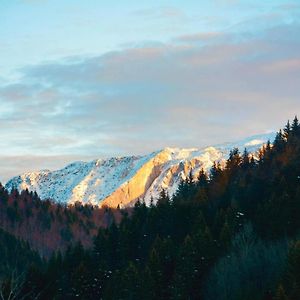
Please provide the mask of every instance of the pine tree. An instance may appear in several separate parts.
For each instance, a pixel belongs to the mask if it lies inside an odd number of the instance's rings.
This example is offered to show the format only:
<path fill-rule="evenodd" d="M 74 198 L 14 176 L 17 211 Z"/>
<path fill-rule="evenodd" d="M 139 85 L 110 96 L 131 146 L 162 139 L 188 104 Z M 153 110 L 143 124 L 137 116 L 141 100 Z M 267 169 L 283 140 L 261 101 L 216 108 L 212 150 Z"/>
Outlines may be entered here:
<path fill-rule="evenodd" d="M 274 148 L 275 148 L 278 153 L 279 151 L 279 153 L 283 151 L 285 143 L 284 137 L 283 136 L 281 128 L 277 133 L 274 141 Z"/>
<path fill-rule="evenodd" d="M 159 197 L 157 201 L 157 204 L 158 206 L 162 204 L 169 204 L 170 200 L 170 199 L 167 192 L 163 187 L 160 192 Z"/>
<path fill-rule="evenodd" d="M 288 121 L 283 131 L 283 137 L 286 139 L 284 140 L 288 140 L 291 130 L 291 126 L 289 120 Z"/>
<path fill-rule="evenodd" d="M 210 172 L 210 181 L 216 181 L 218 179 L 222 172 L 221 166 L 219 162 L 214 162 Z"/>
<path fill-rule="evenodd" d="M 150 253 L 149 262 L 148 260 L 147 267 L 149 271 L 149 277 L 152 278 L 153 282 L 153 288 L 154 286 L 153 292 L 154 296 L 160 298 L 163 288 L 163 277 L 162 266 L 160 258 L 158 251 L 154 248 L 153 248 Z M 156 241 L 156 244 L 160 242 L 161 241 Z"/>
<path fill-rule="evenodd" d="M 194 233 L 192 237 L 194 246 L 197 253 L 197 263 L 196 263 L 199 269 L 199 272 L 204 274 L 214 259 L 215 256 L 217 252 L 217 246 L 214 240 L 210 230 L 208 226 L 203 227 L 205 228 L 199 228 L 199 230 L 198 231 Z"/>
<path fill-rule="evenodd" d="M 107 261 L 109 255 L 110 255 L 107 251 L 107 237 L 104 231 L 104 229 L 100 228 L 97 235 L 94 239 L 93 250 L 93 254 L 95 261 L 95 266 L 94 264 L 95 271 L 100 272 L 104 271 L 108 268 Z"/>
<path fill-rule="evenodd" d="M 194 287 L 195 283 L 195 279 L 199 270 L 196 265 L 196 250 L 192 240 L 189 235 L 185 239 L 178 256 L 176 262 L 175 276 L 173 284 L 173 294 L 172 299 L 196 299 L 195 293 L 200 292 Z"/>
<path fill-rule="evenodd" d="M 141 280 L 140 275 L 136 266 L 131 262 L 130 262 L 128 266 L 124 272 L 122 272 L 119 284 L 120 285 L 119 290 L 120 288 L 120 299 L 141 299 L 142 295 L 142 288 L 140 280 Z"/>
<path fill-rule="evenodd" d="M 207 187 L 208 183 L 208 179 L 207 175 L 202 167 L 201 169 L 198 176 L 197 181 L 197 186 L 201 188 L 206 187 Z"/>
<path fill-rule="evenodd" d="M 192 168 L 191 168 L 188 175 L 186 179 L 187 184 L 189 185 L 193 185 L 194 183 L 193 171 Z"/>
<path fill-rule="evenodd" d="M 247 152 L 247 148 L 245 148 L 243 153 L 241 165 L 242 165 L 242 168 L 247 169 L 250 165 L 250 156 L 248 150 Z"/>
<path fill-rule="evenodd" d="M 291 127 L 293 132 L 296 133 L 297 133 L 298 129 L 299 131 L 300 125 L 297 117 L 296 115 L 294 119 Z"/>
<path fill-rule="evenodd" d="M 239 150 L 238 148 L 235 148 L 230 151 L 229 157 L 226 164 L 226 169 L 230 171 L 235 171 L 240 165 L 242 161 L 242 159 L 240 155 Z"/>

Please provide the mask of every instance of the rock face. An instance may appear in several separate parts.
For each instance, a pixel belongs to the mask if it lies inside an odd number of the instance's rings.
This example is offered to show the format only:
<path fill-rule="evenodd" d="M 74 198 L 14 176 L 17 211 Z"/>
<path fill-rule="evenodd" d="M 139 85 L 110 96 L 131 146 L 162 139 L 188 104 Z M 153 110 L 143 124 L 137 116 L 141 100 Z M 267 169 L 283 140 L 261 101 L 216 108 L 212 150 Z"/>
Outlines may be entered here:
<path fill-rule="evenodd" d="M 132 205 L 139 199 L 144 199 L 148 205 L 153 197 L 154 201 L 158 196 L 162 188 L 166 189 L 171 196 L 175 193 L 181 180 L 186 178 L 191 171 L 194 177 L 197 177 L 202 167 L 205 171 L 209 171 L 215 161 L 223 162 L 227 159 L 229 152 L 233 147 L 237 147 L 242 151 L 246 146 L 249 152 L 256 152 L 269 138 L 272 142 L 274 138 L 274 134 L 266 134 L 252 137 L 236 143 L 231 143 L 200 149 L 188 149 L 168 148 L 143 156 L 136 156 L 95 160 L 91 162 L 76 162 L 71 164 L 60 170 L 54 171 L 47 170 L 36 172 L 29 172 L 13 178 L 7 182 L 6 187 L 8 189 L 16 188 L 19 190 L 27 189 L 30 191 L 36 191 L 42 199 L 51 199 L 58 202 L 71 204 L 77 202 L 88 203 L 101 206 L 106 205 L 110 207 L 123 207 Z"/>

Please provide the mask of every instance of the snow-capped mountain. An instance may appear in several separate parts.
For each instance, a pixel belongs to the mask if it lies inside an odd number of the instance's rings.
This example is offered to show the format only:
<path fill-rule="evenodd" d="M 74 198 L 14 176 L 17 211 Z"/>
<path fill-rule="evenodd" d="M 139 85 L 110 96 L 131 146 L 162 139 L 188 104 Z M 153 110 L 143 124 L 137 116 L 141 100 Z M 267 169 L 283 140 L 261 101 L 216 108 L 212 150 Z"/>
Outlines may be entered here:
<path fill-rule="evenodd" d="M 120 157 L 107 159 L 100 159 L 89 162 L 75 162 L 60 170 L 55 171 L 45 170 L 37 172 L 29 172 L 13 178 L 7 182 L 6 187 L 9 190 L 16 188 L 19 190 L 27 189 L 30 191 L 36 191 L 42 199 L 52 199 L 59 202 L 71 204 L 77 202 L 88 203 L 101 206 L 106 205 L 112 207 L 132 205 L 138 199 L 145 199 L 146 203 L 149 204 L 152 196 L 155 200 L 163 187 L 172 196 L 175 192 L 181 179 L 185 179 L 190 172 L 196 177 L 202 167 L 205 171 L 209 171 L 215 161 L 223 162 L 228 158 L 229 152 L 232 148 L 237 147 L 242 151 L 246 147 L 250 153 L 256 152 L 268 140 L 274 141 L 275 133 L 269 134 L 257 135 L 235 143 L 228 143 L 221 145 L 199 149 L 194 148 L 190 149 L 168 148 L 147 155 L 141 156 Z"/>

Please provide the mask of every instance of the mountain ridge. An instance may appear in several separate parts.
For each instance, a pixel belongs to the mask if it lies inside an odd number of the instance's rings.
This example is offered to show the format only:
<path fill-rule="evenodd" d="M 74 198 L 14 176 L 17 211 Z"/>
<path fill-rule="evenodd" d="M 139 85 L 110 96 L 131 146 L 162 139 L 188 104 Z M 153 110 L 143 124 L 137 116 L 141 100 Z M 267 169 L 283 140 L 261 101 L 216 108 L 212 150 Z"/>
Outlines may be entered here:
<path fill-rule="evenodd" d="M 15 188 L 19 190 L 27 189 L 38 193 L 41 199 L 51 199 L 57 202 L 68 204 L 72 204 L 76 202 L 87 203 L 98 206 L 123 207 L 132 205 L 139 199 L 144 199 L 149 206 L 151 199 L 156 199 L 163 188 L 172 196 L 175 192 L 181 180 L 186 178 L 191 171 L 195 178 L 201 169 L 209 171 L 215 161 L 224 162 L 227 158 L 231 149 L 237 146 L 242 152 L 245 147 L 253 154 L 268 140 L 274 140 L 275 133 L 264 134 L 252 136 L 236 142 L 200 148 L 173 148 L 169 147 L 144 155 L 113 157 L 105 159 L 96 159 L 89 162 L 76 161 L 59 170 L 46 170 L 24 173 L 9 180 L 5 186 L 9 191 Z"/>

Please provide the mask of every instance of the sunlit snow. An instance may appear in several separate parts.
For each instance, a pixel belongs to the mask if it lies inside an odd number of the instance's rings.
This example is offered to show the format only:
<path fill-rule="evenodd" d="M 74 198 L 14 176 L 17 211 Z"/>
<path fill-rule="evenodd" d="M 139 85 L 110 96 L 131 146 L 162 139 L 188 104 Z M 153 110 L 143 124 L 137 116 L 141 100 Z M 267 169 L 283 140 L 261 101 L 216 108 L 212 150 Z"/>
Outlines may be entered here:
<path fill-rule="evenodd" d="M 274 140 L 274 133 L 256 136 L 240 141 L 233 143 L 229 143 L 201 149 L 194 148 L 190 149 L 168 148 L 154 152 L 148 155 L 140 156 L 121 157 L 105 159 L 100 159 L 89 162 L 75 162 L 60 170 L 53 171 L 45 170 L 38 172 L 29 172 L 13 178 L 7 182 L 6 186 L 10 191 L 13 187 L 20 190 L 27 189 L 30 191 L 36 191 L 42 199 L 52 199 L 58 202 L 65 203 L 74 203 L 77 201 L 96 205 L 100 205 L 108 199 L 114 199 L 108 203 L 114 206 L 120 205 L 122 206 L 131 205 L 139 198 L 145 200 L 148 205 L 153 197 L 154 201 L 158 196 L 163 187 L 171 197 L 176 191 L 181 180 L 186 178 L 192 170 L 193 176 L 197 176 L 202 168 L 208 172 L 216 160 L 223 163 L 227 158 L 231 149 L 237 146 L 242 152 L 246 146 L 249 152 L 255 152 L 268 140 Z"/>

